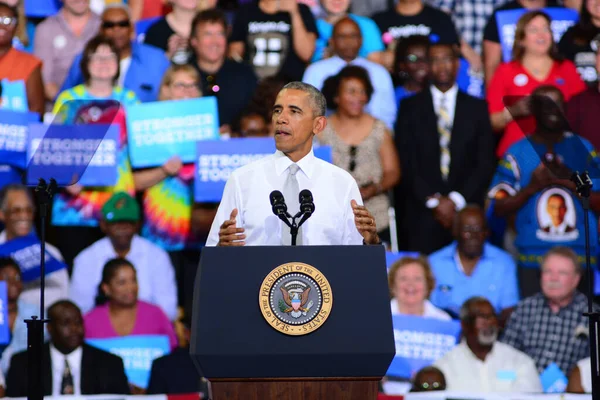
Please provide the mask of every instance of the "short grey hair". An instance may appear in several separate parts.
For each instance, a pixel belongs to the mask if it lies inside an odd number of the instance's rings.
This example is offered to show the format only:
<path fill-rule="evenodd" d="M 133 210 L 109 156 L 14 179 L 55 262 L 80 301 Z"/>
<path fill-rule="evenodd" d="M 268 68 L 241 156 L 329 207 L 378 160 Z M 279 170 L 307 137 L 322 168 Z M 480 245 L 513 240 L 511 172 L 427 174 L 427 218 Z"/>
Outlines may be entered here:
<path fill-rule="evenodd" d="M 287 89 L 298 90 L 307 93 L 312 107 L 314 116 L 317 117 L 326 116 L 327 106 L 326 100 L 322 92 L 312 85 L 303 82 L 295 81 L 289 83 L 284 86 L 282 90 Z"/>
<path fill-rule="evenodd" d="M 105 5 L 104 9 L 102 13 L 102 17 L 108 11 L 112 9 L 116 9 L 123 10 L 127 15 L 129 20 L 131 21 L 132 17 L 131 16 L 131 10 L 129 6 L 128 5 L 121 2 L 117 2 L 119 3 L 112 3 Z"/>
<path fill-rule="evenodd" d="M 29 188 L 23 184 L 17 183 L 13 183 L 5 186 L 0 190 L 0 209 L 5 210 L 6 206 L 6 199 L 9 192 L 16 191 L 20 191 L 25 192 L 30 201 L 33 206 L 35 205 L 32 194 Z"/>
<path fill-rule="evenodd" d="M 473 296 L 465 301 L 460 308 L 459 317 L 462 322 L 468 321 L 472 316 L 472 308 L 474 304 L 481 303 L 486 303 L 491 304 L 489 300 L 482 296 Z"/>

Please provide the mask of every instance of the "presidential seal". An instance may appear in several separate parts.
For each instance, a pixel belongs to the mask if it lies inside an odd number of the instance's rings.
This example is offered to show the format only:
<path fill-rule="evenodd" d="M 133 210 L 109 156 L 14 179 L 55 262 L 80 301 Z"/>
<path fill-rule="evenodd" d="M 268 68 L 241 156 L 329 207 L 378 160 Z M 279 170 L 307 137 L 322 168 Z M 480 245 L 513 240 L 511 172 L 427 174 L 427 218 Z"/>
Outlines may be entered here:
<path fill-rule="evenodd" d="M 307 264 L 293 262 L 281 265 L 270 272 L 264 280 L 260 288 L 259 299 L 259 305 L 263 316 L 269 325 L 281 332 L 288 335 L 304 335 L 312 332 L 322 326 L 329 316 L 332 308 L 332 292 L 328 281 L 320 271 Z"/>

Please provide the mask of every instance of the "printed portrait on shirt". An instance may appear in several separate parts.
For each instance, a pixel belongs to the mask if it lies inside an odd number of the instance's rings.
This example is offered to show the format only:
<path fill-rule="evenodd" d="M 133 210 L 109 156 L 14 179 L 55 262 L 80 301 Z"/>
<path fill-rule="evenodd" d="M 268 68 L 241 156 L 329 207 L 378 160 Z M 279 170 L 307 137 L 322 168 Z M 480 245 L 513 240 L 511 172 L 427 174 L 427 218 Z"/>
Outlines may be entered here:
<path fill-rule="evenodd" d="M 536 206 L 539 228 L 535 234 L 540 240 L 557 241 L 575 240 L 579 237 L 579 233 L 577 229 L 576 212 L 572 197 L 568 193 L 564 188 L 554 187 L 543 192 L 538 199 Z"/>

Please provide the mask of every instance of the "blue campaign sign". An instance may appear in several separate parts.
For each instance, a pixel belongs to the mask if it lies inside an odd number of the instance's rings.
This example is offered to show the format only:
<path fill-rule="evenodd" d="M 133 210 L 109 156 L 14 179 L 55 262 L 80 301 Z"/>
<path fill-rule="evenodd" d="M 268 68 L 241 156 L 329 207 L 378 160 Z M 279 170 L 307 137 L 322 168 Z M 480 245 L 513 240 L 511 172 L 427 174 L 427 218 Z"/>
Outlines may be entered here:
<path fill-rule="evenodd" d="M 595 295 L 599 295 L 600 293 L 600 272 L 597 268 L 594 272 L 594 280 L 595 284 L 594 293 Z"/>
<path fill-rule="evenodd" d="M 59 11 L 62 6 L 62 1 L 58 0 L 25 0 L 25 15 L 28 17 L 36 17 L 41 18 L 54 15 Z"/>
<path fill-rule="evenodd" d="M 150 27 L 151 26 L 160 19 L 163 17 L 152 17 L 154 18 L 149 18 L 140 20 L 135 23 L 135 27 L 136 41 L 139 43 L 143 43 L 145 38 L 145 35 L 147 31 Z"/>
<path fill-rule="evenodd" d="M 227 140 L 198 142 L 197 147 L 196 172 L 194 184 L 194 194 L 196 202 L 220 202 L 226 182 L 232 171 L 249 163 L 274 153 L 276 148 L 273 138 L 263 137 L 265 138 L 236 138 Z M 331 163 L 331 148 L 327 146 L 314 147 L 314 156 Z"/>
<path fill-rule="evenodd" d="M 24 169 L 27 163 L 26 153 L 27 149 L 29 124 L 39 121 L 39 116 L 37 113 L 0 110 L 0 159 L 5 164 Z"/>
<path fill-rule="evenodd" d="M 415 258 L 419 257 L 419 253 L 417 252 L 396 252 L 386 251 L 386 264 L 388 269 L 398 260 L 404 257 L 411 257 Z"/>
<path fill-rule="evenodd" d="M 94 124 L 82 125 L 59 125 L 31 124 L 29 131 L 30 138 L 27 158 L 29 162 L 27 169 L 27 184 L 36 185 L 39 178 L 55 178 L 59 185 L 68 185 L 74 183 L 74 179 L 79 179 L 78 183 L 83 186 L 114 186 L 117 181 L 117 156 L 119 141 L 119 127 L 115 125 Z"/>
<path fill-rule="evenodd" d="M 32 233 L 30 235 L 10 240 L 0 245 L 0 256 L 8 256 L 12 258 L 17 262 L 21 269 L 22 279 L 26 283 L 40 278 L 41 272 L 40 264 L 41 256 L 41 244 L 36 235 Z M 46 250 L 45 253 L 45 272 L 48 274 L 66 268 L 66 265 L 61 261 L 55 258 Z"/>
<path fill-rule="evenodd" d="M 22 183 L 22 178 L 21 171 L 14 167 L 10 165 L 0 165 L 0 189 L 7 185 L 15 183 Z"/>
<path fill-rule="evenodd" d="M 25 84 L 24 80 L 10 81 L 3 79 L 1 83 L 2 85 L 2 109 L 25 112 L 28 111 L 28 103 Z"/>
<path fill-rule="evenodd" d="M 196 99 L 142 103 L 126 107 L 129 150 L 132 168 L 142 168 L 160 166 L 173 156 L 178 155 L 184 163 L 194 163 L 196 159 L 196 145 L 198 141 L 219 139 L 219 127 L 216 97 L 205 97 Z"/>
<path fill-rule="evenodd" d="M 509 10 L 501 11 L 496 13 L 496 20 L 498 28 L 498 32 L 502 48 L 503 60 L 505 62 L 512 60 L 512 51 L 516 27 L 517 22 L 522 15 L 529 10 L 525 9 L 518 9 L 516 10 Z M 551 27 L 555 42 L 558 43 L 563 35 L 570 26 L 574 25 L 577 21 L 579 16 L 577 11 L 567 8 L 544 8 L 543 11 L 547 13 L 552 20 Z"/>
<path fill-rule="evenodd" d="M 545 393 L 563 393 L 566 389 L 568 382 L 567 378 L 557 364 L 551 363 L 542 373 L 540 376 L 541 382 Z"/>
<path fill-rule="evenodd" d="M 432 318 L 426 318 L 414 316 L 392 315 L 396 351 L 396 355 L 385 375 L 400 378 L 412 378 L 417 371 L 424 367 L 432 364 L 453 348 L 458 342 L 461 329 L 460 322 L 456 321 L 444 321 Z"/>
<path fill-rule="evenodd" d="M 0 345 L 5 345 L 10 343 L 10 331 L 8 309 L 8 303 L 7 286 L 5 281 L 0 281 Z"/>
<path fill-rule="evenodd" d="M 479 98 L 484 98 L 484 81 L 482 72 L 477 72 L 473 71 L 469 64 L 467 60 L 460 58 L 460 64 L 459 69 L 457 77 L 457 84 L 460 89 L 465 92 L 472 96 Z"/>
<path fill-rule="evenodd" d="M 90 345 L 119 356 L 123 359 L 126 374 L 128 378 L 129 382 L 141 388 L 147 388 L 149 381 L 152 363 L 157 358 L 169 353 L 170 349 L 168 336 L 164 335 L 133 335 L 130 336 L 100 339 L 86 339 L 86 342 Z"/>

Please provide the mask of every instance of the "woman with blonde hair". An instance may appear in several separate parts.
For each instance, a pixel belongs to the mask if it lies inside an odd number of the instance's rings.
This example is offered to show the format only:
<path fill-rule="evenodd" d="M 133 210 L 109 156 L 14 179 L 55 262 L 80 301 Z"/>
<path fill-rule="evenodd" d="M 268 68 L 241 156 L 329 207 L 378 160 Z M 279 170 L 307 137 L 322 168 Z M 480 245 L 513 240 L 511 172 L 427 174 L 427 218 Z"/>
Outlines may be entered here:
<path fill-rule="evenodd" d="M 451 318 L 447 313 L 433 305 L 428 299 L 435 286 L 435 280 L 429 264 L 427 260 L 423 255 L 418 257 L 404 257 L 395 262 L 390 268 L 388 274 L 388 282 L 391 298 L 391 309 L 393 314 L 420 316 L 428 318 L 433 318 L 443 320 L 451 320 Z"/>

